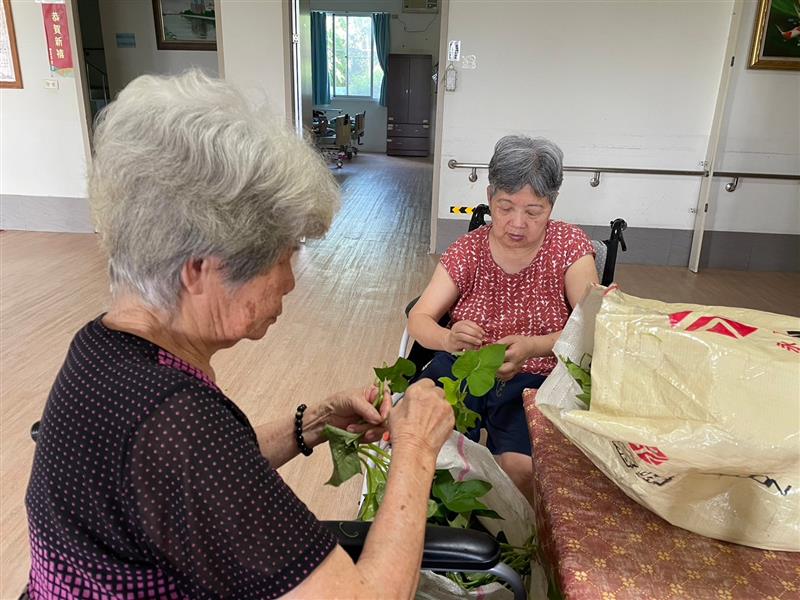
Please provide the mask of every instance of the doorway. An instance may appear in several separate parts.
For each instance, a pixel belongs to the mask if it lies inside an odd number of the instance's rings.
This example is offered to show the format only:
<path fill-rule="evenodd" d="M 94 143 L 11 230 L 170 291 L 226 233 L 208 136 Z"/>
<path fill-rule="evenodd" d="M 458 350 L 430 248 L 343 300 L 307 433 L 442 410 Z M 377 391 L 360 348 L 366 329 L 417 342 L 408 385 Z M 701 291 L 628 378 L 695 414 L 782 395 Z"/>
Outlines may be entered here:
<path fill-rule="evenodd" d="M 85 72 L 84 82 L 84 92 L 89 108 L 90 122 L 94 122 L 97 113 L 110 102 L 111 98 L 106 57 L 103 38 L 99 4 L 99 0 L 78 0 L 78 18 L 80 26 L 80 38 L 82 45 L 80 60 L 82 60 Z"/>
<path fill-rule="evenodd" d="M 429 247 L 433 199 L 434 159 L 438 87 L 434 82 L 437 75 L 444 18 L 438 2 L 416 2 L 409 0 L 293 0 L 290 11 L 292 26 L 292 100 L 294 122 L 318 146 L 346 192 L 360 181 L 385 182 L 387 186 L 424 196 L 420 213 L 413 216 L 424 219 L 427 229 L 424 242 Z M 388 175 L 386 179 L 361 176 L 361 171 L 378 171 Z M 400 183 L 409 177 L 416 183 L 407 189 Z M 389 206 L 376 206 L 375 210 L 391 210 Z M 420 198 L 416 197 L 405 202 L 417 204 Z M 379 191 L 376 197 L 387 197 Z"/>
<path fill-rule="evenodd" d="M 200 69 L 211 77 L 218 76 L 219 66 L 216 48 L 216 13 L 214 0 L 162 0 L 158 27 L 153 2 L 121 0 L 71 0 L 77 10 L 76 25 L 80 30 L 78 51 L 85 74 L 83 86 L 90 132 L 96 115 L 132 80 L 143 74 L 167 75 L 180 73 L 192 68 Z"/>

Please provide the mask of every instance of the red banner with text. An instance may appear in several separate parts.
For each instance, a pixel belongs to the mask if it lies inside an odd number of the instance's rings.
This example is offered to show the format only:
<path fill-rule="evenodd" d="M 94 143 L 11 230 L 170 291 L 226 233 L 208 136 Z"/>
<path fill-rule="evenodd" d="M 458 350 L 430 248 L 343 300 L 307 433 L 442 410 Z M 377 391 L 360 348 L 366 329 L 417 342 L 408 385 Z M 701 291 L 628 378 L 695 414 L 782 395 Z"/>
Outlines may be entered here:
<path fill-rule="evenodd" d="M 42 9 L 51 71 L 63 76 L 72 76 L 74 67 L 70 41 L 68 18 L 65 3 L 42 3 Z"/>

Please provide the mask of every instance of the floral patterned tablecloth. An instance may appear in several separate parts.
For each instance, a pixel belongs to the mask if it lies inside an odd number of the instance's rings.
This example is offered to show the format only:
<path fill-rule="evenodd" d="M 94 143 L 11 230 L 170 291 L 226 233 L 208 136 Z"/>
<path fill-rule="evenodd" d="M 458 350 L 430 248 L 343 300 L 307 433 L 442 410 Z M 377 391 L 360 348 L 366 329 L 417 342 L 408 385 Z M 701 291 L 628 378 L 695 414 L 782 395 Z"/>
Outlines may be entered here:
<path fill-rule="evenodd" d="M 800 553 L 766 551 L 707 538 L 673 526 L 629 498 L 553 425 L 535 406 L 535 390 L 525 390 L 524 401 L 534 452 L 535 509 L 543 559 L 549 576 L 567 600 L 713 599 L 717 600 L 800 599 Z"/>

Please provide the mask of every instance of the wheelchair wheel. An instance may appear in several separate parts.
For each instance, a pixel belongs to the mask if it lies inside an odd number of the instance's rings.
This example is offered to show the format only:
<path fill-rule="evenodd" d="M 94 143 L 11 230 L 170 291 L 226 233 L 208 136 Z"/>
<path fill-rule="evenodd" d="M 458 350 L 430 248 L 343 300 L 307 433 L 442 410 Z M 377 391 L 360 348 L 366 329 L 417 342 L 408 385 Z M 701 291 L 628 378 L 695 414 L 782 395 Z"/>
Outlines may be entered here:
<path fill-rule="evenodd" d="M 337 169 L 341 169 L 343 166 L 343 162 L 341 159 L 337 159 L 336 164 Z"/>

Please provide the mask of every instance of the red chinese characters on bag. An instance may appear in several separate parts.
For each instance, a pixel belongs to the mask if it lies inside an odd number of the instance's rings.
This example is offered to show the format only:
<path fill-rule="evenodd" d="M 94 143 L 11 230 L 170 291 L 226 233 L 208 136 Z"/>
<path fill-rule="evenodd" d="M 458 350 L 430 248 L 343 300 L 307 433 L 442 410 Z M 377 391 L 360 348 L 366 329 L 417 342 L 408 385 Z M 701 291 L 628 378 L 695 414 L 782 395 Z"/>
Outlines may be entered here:
<path fill-rule="evenodd" d="M 679 327 L 686 331 L 706 331 L 721 334 L 736 339 L 741 339 L 757 331 L 758 328 L 722 317 L 716 316 L 703 316 L 699 317 L 687 325 L 682 325 L 687 316 L 691 315 L 693 311 L 680 311 L 669 315 L 671 327 L 675 328 Z"/>
<path fill-rule="evenodd" d="M 776 344 L 779 348 L 795 353 L 800 354 L 800 345 L 796 342 L 779 342 Z"/>
<path fill-rule="evenodd" d="M 631 443 L 627 446 L 643 461 L 654 466 L 658 466 L 668 461 L 669 459 L 667 455 L 663 453 L 660 449 L 654 446 L 649 446 Z"/>

